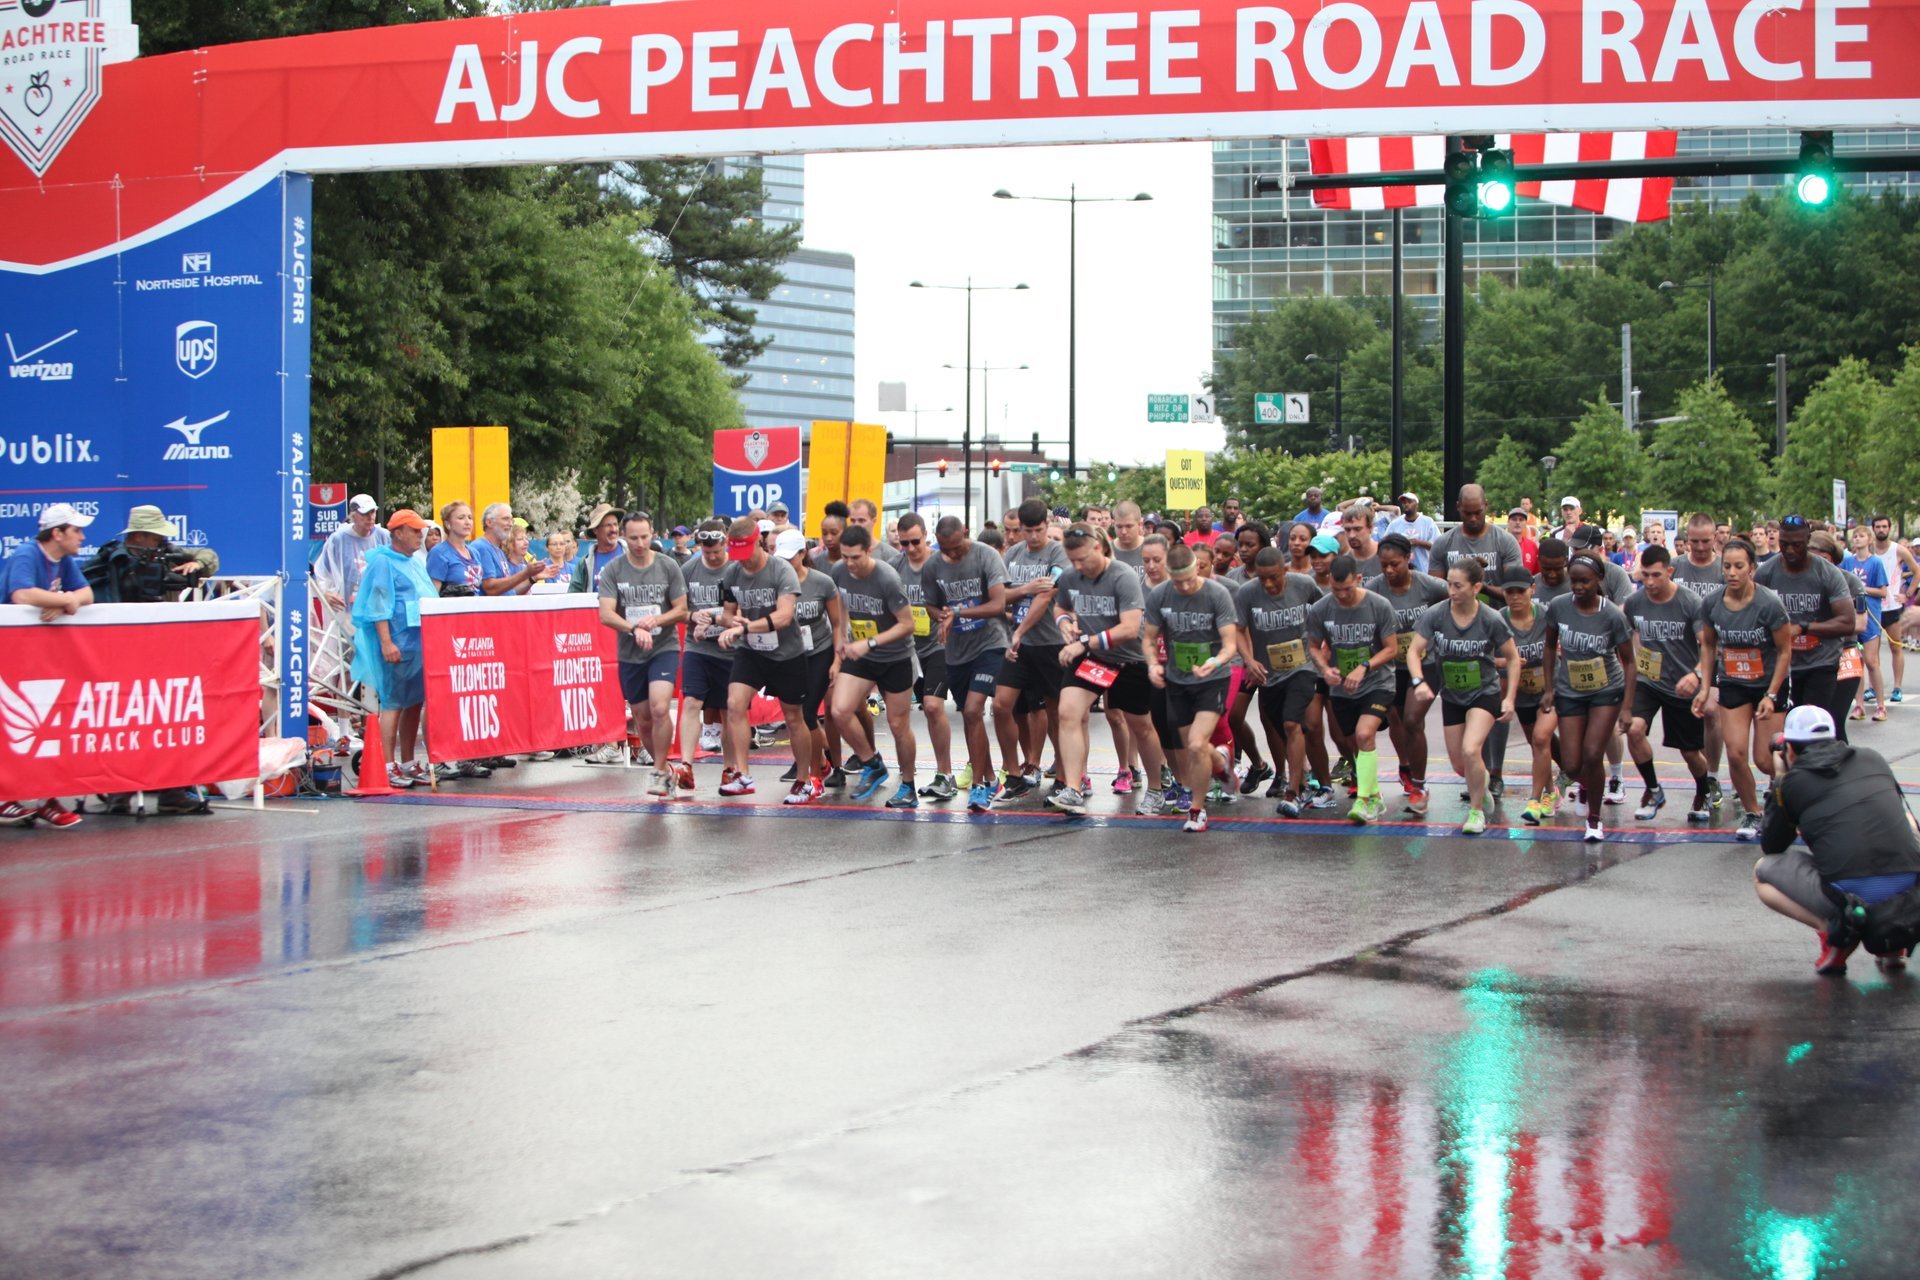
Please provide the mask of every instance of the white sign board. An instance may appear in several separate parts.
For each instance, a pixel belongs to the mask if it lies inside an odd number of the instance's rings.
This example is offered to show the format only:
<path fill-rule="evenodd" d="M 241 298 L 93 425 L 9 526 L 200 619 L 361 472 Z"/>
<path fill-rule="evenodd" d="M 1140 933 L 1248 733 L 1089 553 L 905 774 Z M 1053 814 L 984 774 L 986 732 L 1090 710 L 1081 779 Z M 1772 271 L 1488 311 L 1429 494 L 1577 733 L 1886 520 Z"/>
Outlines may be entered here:
<path fill-rule="evenodd" d="M 1310 395 L 1306 393 L 1287 393 L 1285 397 L 1285 419 L 1288 425 L 1303 425 L 1310 423 Z"/>

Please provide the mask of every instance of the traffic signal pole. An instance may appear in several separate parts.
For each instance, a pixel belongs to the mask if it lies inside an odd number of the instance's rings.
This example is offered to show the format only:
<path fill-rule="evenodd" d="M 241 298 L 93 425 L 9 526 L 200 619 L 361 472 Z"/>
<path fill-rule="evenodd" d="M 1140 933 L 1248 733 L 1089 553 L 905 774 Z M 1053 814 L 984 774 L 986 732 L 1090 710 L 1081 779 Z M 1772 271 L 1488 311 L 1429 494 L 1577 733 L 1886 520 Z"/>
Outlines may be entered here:
<path fill-rule="evenodd" d="M 1463 218 L 1448 203 L 1444 215 L 1443 354 L 1443 499 L 1446 518 L 1458 520 L 1457 500 L 1464 481 L 1464 296 Z M 1450 153 L 1460 148 L 1461 138 L 1447 137 L 1446 149 Z"/>

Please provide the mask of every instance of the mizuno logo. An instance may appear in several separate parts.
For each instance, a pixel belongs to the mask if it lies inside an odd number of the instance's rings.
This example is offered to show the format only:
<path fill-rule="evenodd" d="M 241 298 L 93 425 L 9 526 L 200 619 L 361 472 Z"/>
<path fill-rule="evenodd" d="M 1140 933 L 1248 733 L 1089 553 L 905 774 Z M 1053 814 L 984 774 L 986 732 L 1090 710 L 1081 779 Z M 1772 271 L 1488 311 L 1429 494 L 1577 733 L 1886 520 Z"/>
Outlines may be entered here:
<path fill-rule="evenodd" d="M 199 446 L 202 433 L 207 427 L 218 424 L 230 416 L 230 410 L 216 416 L 196 423 L 188 423 L 184 416 L 168 424 L 164 424 L 164 428 L 181 432 L 189 445 Z"/>
<path fill-rule="evenodd" d="M 184 416 L 163 425 L 163 429 L 179 431 L 186 442 L 169 445 L 163 456 L 163 460 L 219 460 L 232 458 L 231 447 L 223 445 L 204 445 L 200 443 L 203 431 L 224 421 L 230 416 L 231 410 L 198 422 L 188 422 Z"/>
<path fill-rule="evenodd" d="M 64 679 L 21 680 L 15 690 L 0 679 L 0 721 L 13 754 L 45 758 L 56 757 L 61 753 L 58 734 L 49 733 L 48 718 L 64 686 Z"/>

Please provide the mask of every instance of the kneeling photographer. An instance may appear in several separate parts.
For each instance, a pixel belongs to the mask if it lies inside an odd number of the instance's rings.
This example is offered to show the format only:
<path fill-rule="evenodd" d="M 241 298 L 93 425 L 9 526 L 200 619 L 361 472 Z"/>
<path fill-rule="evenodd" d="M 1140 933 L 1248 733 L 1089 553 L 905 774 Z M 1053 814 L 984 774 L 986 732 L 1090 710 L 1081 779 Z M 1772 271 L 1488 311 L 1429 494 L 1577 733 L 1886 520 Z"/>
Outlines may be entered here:
<path fill-rule="evenodd" d="M 1847 958 L 1861 941 L 1858 923 L 1848 923 L 1842 911 L 1851 906 L 1857 919 L 1865 907 L 1892 903 L 1913 904 L 1920 899 L 1920 837 L 1889 764 L 1875 751 L 1838 741 L 1832 716 L 1818 706 L 1799 706 L 1788 715 L 1783 736 L 1774 742 L 1774 783 L 1760 834 L 1764 854 L 1754 867 L 1757 894 L 1766 906 L 1819 932 L 1816 973 L 1844 974 Z M 1878 956 L 1883 967 L 1896 968 L 1905 964 L 1903 947 Z M 1793 847 L 1796 836 L 1804 836 L 1806 848 Z"/>

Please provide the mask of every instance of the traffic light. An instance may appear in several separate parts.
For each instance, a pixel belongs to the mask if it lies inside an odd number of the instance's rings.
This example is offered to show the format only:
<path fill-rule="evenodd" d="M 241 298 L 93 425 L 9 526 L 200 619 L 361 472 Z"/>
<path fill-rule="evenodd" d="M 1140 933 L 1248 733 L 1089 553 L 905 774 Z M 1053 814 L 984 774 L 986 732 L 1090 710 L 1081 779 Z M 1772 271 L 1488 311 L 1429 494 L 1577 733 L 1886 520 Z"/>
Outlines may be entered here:
<path fill-rule="evenodd" d="M 1510 151 L 1490 150 L 1482 153 L 1479 158 L 1479 176 L 1476 192 L 1480 216 L 1487 218 L 1500 218 L 1511 214 L 1517 202 L 1512 155 Z"/>
<path fill-rule="evenodd" d="M 1461 217 L 1474 217 L 1478 215 L 1479 203 L 1476 189 L 1477 167 L 1474 153 L 1456 148 L 1448 150 L 1443 163 L 1446 206 L 1449 212 Z"/>
<path fill-rule="evenodd" d="M 1049 472 L 1050 481 L 1058 483 L 1061 478 L 1061 470 L 1057 467 L 1052 467 Z"/>
<path fill-rule="evenodd" d="M 988 465 L 992 477 L 998 479 L 1003 465 L 1002 459 L 995 457 L 990 460 Z"/>
<path fill-rule="evenodd" d="M 1795 195 L 1801 204 L 1811 207 L 1822 207 L 1830 201 L 1836 186 L 1833 175 L 1833 140 L 1831 131 L 1804 131 L 1801 136 L 1799 163 L 1794 180 Z"/>
<path fill-rule="evenodd" d="M 947 475 L 950 463 L 947 459 L 943 458 L 938 460 L 935 464 L 940 478 L 944 479 Z"/>
<path fill-rule="evenodd" d="M 1106 477 L 1109 484 L 1116 482 L 1118 474 L 1116 468 L 1110 466 L 1107 470 Z"/>

